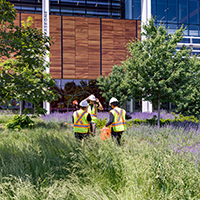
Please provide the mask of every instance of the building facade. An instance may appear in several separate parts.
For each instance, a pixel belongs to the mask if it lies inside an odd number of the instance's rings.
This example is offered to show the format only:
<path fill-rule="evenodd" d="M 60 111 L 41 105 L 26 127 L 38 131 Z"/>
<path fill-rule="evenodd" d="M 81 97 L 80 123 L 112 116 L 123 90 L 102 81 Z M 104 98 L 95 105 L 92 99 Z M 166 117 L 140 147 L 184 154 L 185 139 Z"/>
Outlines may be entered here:
<path fill-rule="evenodd" d="M 126 57 L 127 53 L 125 45 L 131 40 L 136 38 L 141 39 L 141 29 L 140 27 L 142 18 L 141 13 L 144 2 L 149 0 L 50 0 L 50 35 L 55 43 L 51 46 L 50 73 L 57 83 L 56 87 L 58 91 L 62 96 L 57 102 L 52 102 L 51 107 L 51 111 L 58 110 L 64 111 L 72 109 L 72 101 L 76 99 L 79 101 L 92 93 L 104 101 L 101 97 L 98 87 L 96 84 L 96 78 L 101 75 L 106 76 L 111 72 L 113 65 L 119 65 Z M 150 13 L 156 18 L 156 23 L 159 24 L 161 20 L 169 30 L 169 33 L 172 33 L 183 24 L 186 28 L 184 33 L 185 37 L 182 43 L 196 44 L 200 43 L 200 13 L 200 0 L 150 0 Z M 33 27 L 42 28 L 42 0 L 9 0 L 18 11 L 17 17 L 15 23 L 20 26 L 22 21 L 26 20 L 29 15 L 33 18 Z M 128 111 L 141 110 L 141 102 L 137 102 L 131 101 L 127 106 Z M 194 52 L 199 53 L 200 49 L 198 45 Z M 169 108 L 170 104 L 166 104 L 164 108 Z"/>

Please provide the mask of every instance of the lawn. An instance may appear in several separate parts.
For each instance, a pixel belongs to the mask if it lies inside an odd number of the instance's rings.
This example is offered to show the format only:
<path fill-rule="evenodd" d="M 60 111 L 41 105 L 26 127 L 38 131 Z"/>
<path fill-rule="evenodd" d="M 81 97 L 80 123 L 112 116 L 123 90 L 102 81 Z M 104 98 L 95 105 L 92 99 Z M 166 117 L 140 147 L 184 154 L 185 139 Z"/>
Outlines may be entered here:
<path fill-rule="evenodd" d="M 4 129 L 5 118 L 0 120 L 1 124 L 0 131 L 1 138 L 0 143 L 0 199 L 17 199 L 21 200 L 26 199 L 45 199 L 96 200 L 124 200 L 142 200 L 147 199 L 151 200 L 166 199 L 200 199 L 200 168 L 199 164 L 200 158 L 199 152 L 200 130 L 187 127 L 187 129 L 168 126 L 160 128 L 156 127 L 141 125 L 130 127 L 124 134 L 122 139 L 123 143 L 119 148 L 113 140 L 100 141 L 100 130 L 97 131 L 97 135 L 88 139 L 84 148 L 82 148 L 80 143 L 75 140 L 72 130 L 72 125 L 70 122 L 70 115 L 62 120 L 50 120 L 36 119 L 36 124 L 34 129 L 24 129 L 20 131 L 13 131 Z"/>

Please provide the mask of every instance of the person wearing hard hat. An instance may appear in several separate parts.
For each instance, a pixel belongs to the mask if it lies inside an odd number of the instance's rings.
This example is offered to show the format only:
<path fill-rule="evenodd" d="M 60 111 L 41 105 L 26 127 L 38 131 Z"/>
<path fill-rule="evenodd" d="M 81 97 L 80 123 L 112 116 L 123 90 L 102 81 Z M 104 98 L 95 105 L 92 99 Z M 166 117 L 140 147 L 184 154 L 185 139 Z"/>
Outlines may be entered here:
<path fill-rule="evenodd" d="M 97 123 L 97 115 L 98 109 L 101 110 L 103 110 L 103 107 L 99 100 L 100 99 L 98 99 L 93 95 L 91 95 L 87 98 L 85 99 L 90 102 L 89 103 L 89 104 L 87 108 L 87 112 L 91 114 L 92 121 L 91 122 L 91 131 L 92 135 L 95 135 Z"/>
<path fill-rule="evenodd" d="M 73 102 L 73 112 L 75 108 L 75 110 L 76 110 L 80 109 L 78 107 L 78 102 L 79 101 L 75 100 Z"/>
<path fill-rule="evenodd" d="M 126 119 L 130 119 L 132 118 L 125 110 L 118 107 L 118 100 L 114 97 L 112 97 L 109 102 L 109 104 L 112 108 L 112 109 L 109 113 L 109 122 L 104 126 L 107 127 L 110 125 L 111 125 L 111 134 L 112 138 L 116 138 L 117 142 L 117 143 L 120 147 L 121 143 L 121 138 L 122 134 L 126 129 Z"/>
<path fill-rule="evenodd" d="M 88 102 L 85 100 L 84 100 L 80 102 L 80 109 L 74 112 L 73 115 L 72 121 L 74 125 L 74 128 L 73 128 L 75 136 L 77 139 L 82 140 L 88 136 L 89 136 L 90 132 L 90 123 L 92 119 L 91 120 L 91 115 L 87 112 Z"/>

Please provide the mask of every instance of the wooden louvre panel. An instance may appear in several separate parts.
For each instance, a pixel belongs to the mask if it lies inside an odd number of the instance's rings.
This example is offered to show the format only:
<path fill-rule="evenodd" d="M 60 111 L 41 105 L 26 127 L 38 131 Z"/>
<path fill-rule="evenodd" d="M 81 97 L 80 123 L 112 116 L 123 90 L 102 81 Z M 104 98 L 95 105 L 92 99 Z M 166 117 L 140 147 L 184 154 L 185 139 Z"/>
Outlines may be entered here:
<path fill-rule="evenodd" d="M 50 72 L 52 76 L 52 78 L 56 79 L 60 79 L 61 77 L 61 16 L 56 16 L 50 15 L 50 35 L 52 38 L 52 42 L 53 40 L 54 44 L 52 44 L 50 51 L 51 51 L 51 56 L 50 61 L 51 63 L 50 68 Z"/>
<path fill-rule="evenodd" d="M 75 17 L 75 28 L 76 26 L 75 33 L 75 49 L 76 53 L 75 57 L 76 73 L 76 78 L 79 79 L 88 79 L 88 72 L 89 74 L 88 67 L 88 18 L 82 17 Z"/>
<path fill-rule="evenodd" d="M 111 71 L 114 63 L 113 44 L 114 36 L 113 31 L 114 33 L 114 24 L 113 19 L 102 19 L 102 74 L 103 76 L 107 76 Z"/>
<path fill-rule="evenodd" d="M 63 16 L 63 78 L 66 79 L 74 79 L 76 78 L 75 55 L 75 17 Z"/>
<path fill-rule="evenodd" d="M 113 66 L 116 65 L 120 65 L 122 61 L 126 60 L 127 52 L 126 45 L 130 40 L 134 40 L 136 38 L 136 30 L 138 30 L 137 35 L 140 36 L 140 32 L 141 30 L 137 28 L 140 24 L 140 22 L 136 23 L 136 21 L 134 20 L 129 20 L 107 19 L 103 19 L 102 22 L 102 74 L 107 76 L 112 70 Z"/>
<path fill-rule="evenodd" d="M 125 48 L 126 40 L 126 20 L 114 20 L 114 31 L 113 48 L 113 55 L 114 65 L 120 65 L 121 63 L 121 61 L 125 60 L 126 56 L 126 46 Z"/>
<path fill-rule="evenodd" d="M 16 17 L 14 21 L 14 23 L 16 26 L 20 26 L 19 16 L 19 12 L 18 14 L 17 12 Z"/>
<path fill-rule="evenodd" d="M 89 72 L 88 77 L 90 79 L 96 79 L 99 77 L 100 73 L 100 19 L 96 18 L 88 18 L 88 68 Z"/>
<path fill-rule="evenodd" d="M 140 41 L 141 39 L 141 21 L 137 21 L 137 37 Z"/>
<path fill-rule="evenodd" d="M 38 14 L 35 14 L 34 17 L 34 24 L 35 28 L 42 29 L 42 15 Z"/>

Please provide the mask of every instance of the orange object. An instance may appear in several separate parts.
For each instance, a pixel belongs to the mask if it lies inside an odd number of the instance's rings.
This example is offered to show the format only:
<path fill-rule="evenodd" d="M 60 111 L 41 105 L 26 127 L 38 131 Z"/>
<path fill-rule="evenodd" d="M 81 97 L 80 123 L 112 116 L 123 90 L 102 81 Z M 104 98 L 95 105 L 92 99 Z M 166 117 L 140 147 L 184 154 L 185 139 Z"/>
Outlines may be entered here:
<path fill-rule="evenodd" d="M 76 100 L 73 101 L 73 106 L 78 105 L 78 101 Z"/>
<path fill-rule="evenodd" d="M 105 127 L 101 129 L 101 140 L 108 140 L 106 139 L 110 138 L 111 134 L 111 132 L 109 128 L 107 127 Z"/>

